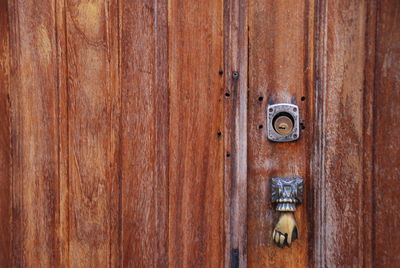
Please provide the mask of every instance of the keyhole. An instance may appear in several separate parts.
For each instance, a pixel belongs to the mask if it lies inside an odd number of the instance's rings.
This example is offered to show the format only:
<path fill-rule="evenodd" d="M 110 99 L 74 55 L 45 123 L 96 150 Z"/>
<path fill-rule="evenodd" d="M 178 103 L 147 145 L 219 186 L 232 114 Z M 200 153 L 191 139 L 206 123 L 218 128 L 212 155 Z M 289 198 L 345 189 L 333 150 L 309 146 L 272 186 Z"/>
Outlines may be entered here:
<path fill-rule="evenodd" d="M 288 125 L 286 123 L 282 123 L 279 125 L 279 129 L 284 130 L 288 128 Z"/>

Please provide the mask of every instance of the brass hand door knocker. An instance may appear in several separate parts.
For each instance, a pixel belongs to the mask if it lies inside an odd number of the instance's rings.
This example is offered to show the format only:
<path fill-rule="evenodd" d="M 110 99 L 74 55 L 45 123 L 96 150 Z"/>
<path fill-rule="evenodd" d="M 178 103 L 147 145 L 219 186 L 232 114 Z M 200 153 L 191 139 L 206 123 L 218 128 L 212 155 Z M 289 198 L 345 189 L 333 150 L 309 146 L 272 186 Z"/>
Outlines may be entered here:
<path fill-rule="evenodd" d="M 298 238 L 298 230 L 294 215 L 294 211 L 296 211 L 296 204 L 302 202 L 303 196 L 303 178 L 272 178 L 271 189 L 272 187 L 272 202 L 277 204 L 275 209 L 280 212 L 279 219 L 273 231 L 272 237 L 274 242 L 279 246 L 283 247 L 286 245 L 290 247 L 292 242 Z"/>

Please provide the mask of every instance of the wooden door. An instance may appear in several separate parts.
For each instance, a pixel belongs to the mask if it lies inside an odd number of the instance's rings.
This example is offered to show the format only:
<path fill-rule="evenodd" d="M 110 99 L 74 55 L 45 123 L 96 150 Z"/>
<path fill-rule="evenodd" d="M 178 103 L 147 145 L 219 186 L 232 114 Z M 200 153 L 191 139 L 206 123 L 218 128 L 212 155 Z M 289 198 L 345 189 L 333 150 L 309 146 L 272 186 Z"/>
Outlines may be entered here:
<path fill-rule="evenodd" d="M 396 0 L 159 0 L 155 1 L 71 0 L 42 1 L 24 0 L 0 0 L 0 267 L 400 267 L 399 225 L 400 129 L 397 125 L 400 117 L 400 2 Z M 272 231 L 279 215 L 271 202 L 271 177 L 304 177 L 304 199 L 295 212 L 300 237 L 289 247 L 279 248 L 272 241 Z M 298 142 L 272 143 L 266 137 L 266 110 L 268 105 L 281 102 L 296 104 L 300 110 L 302 130 Z"/>

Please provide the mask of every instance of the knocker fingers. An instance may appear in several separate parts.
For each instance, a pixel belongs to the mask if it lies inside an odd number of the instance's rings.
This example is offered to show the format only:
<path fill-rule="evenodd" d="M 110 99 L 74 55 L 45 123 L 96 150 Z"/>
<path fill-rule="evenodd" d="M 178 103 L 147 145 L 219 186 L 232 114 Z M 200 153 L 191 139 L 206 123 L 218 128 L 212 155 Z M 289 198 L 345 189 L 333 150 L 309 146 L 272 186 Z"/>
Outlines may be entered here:
<path fill-rule="evenodd" d="M 286 240 L 286 236 L 278 231 L 274 230 L 273 233 L 273 239 L 276 244 L 281 247 L 284 247 L 286 243 L 287 244 Z"/>

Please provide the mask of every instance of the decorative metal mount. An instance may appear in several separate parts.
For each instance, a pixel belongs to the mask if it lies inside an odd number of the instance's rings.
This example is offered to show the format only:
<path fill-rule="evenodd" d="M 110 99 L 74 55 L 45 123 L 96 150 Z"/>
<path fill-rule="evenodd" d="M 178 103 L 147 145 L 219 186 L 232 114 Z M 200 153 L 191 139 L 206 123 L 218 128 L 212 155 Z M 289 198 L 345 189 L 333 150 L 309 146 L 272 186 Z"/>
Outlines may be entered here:
<path fill-rule="evenodd" d="M 278 222 L 274 228 L 272 236 L 273 240 L 278 246 L 282 247 L 286 246 L 290 247 L 292 242 L 298 238 L 298 230 L 296 222 L 294 216 L 294 212 L 296 209 L 296 204 L 301 203 L 303 199 L 303 178 L 272 178 L 271 188 L 272 192 L 272 202 L 277 204 L 275 209 L 280 212 L 281 212 L 279 218 Z"/>

